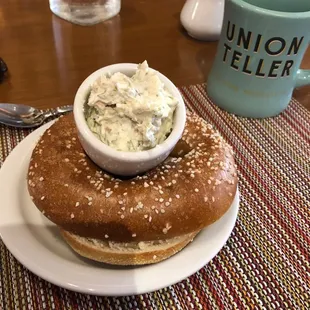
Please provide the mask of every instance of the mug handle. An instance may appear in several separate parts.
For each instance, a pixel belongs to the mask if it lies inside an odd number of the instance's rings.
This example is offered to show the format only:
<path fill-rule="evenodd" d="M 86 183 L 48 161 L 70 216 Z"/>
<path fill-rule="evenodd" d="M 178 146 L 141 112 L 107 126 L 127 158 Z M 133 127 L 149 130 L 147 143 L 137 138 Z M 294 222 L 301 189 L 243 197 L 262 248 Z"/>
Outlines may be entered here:
<path fill-rule="evenodd" d="M 303 70 L 299 69 L 297 72 L 297 76 L 296 81 L 295 88 L 307 85 L 310 85 L 310 70 Z"/>

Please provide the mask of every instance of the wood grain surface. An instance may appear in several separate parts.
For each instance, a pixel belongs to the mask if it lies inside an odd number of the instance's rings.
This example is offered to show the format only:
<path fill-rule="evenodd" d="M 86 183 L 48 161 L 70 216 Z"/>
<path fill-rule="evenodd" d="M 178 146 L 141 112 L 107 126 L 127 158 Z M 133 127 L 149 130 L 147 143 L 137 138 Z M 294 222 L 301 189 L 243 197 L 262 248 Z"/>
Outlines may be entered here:
<path fill-rule="evenodd" d="M 43 108 L 68 104 L 72 104 L 75 93 L 80 84 L 90 73 L 99 68 L 106 65 L 119 62 L 140 62 L 147 59 L 150 65 L 169 77 L 178 86 L 193 84 L 204 82 L 212 64 L 216 50 L 216 42 L 200 42 L 187 36 L 180 25 L 179 16 L 185 0 L 123 0 L 120 15 L 106 22 L 89 27 L 78 26 L 65 21 L 52 14 L 49 8 L 48 0 L 3 0 L 0 4 L 0 55 L 6 62 L 9 68 L 10 76 L 4 83 L 0 84 L 0 102 L 23 103 Z M 300 102 L 310 110 L 310 87 L 304 87 L 295 91 L 294 95 Z M 310 50 L 308 50 L 302 64 L 302 68 L 310 68 Z"/>

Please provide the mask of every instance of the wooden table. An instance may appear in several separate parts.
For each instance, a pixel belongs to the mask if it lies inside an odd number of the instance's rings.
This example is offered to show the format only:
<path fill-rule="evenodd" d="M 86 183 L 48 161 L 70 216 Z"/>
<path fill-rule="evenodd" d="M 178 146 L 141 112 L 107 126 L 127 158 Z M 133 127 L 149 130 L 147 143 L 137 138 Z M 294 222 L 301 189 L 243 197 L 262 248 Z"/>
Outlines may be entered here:
<path fill-rule="evenodd" d="M 93 71 L 109 64 L 120 62 L 140 62 L 147 59 L 150 65 L 166 75 L 179 86 L 204 82 L 212 64 L 216 50 L 216 43 L 200 42 L 189 38 L 183 31 L 180 25 L 179 16 L 185 0 L 128 0 L 122 1 L 122 7 L 120 15 L 106 22 L 90 27 L 84 27 L 71 24 L 55 16 L 49 11 L 48 0 L 9 0 L 0 2 L 0 55 L 6 62 L 9 68 L 11 76 L 9 80 L 0 85 L 0 102 L 12 102 L 29 104 L 38 107 L 50 107 L 68 104 L 72 104 L 75 93 L 81 82 Z M 295 97 L 310 110 L 310 86 L 295 91 Z M 310 68 L 310 49 L 305 56 L 302 66 Z"/>

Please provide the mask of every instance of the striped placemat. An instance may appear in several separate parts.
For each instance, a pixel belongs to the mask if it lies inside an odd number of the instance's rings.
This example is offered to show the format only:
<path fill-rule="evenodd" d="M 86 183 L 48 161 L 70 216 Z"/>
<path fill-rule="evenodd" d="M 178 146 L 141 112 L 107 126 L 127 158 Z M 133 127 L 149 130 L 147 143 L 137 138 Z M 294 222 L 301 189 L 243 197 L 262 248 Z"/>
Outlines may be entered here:
<path fill-rule="evenodd" d="M 211 103 L 205 91 L 205 84 L 180 88 L 189 109 L 199 114 L 216 127 L 233 147 L 238 168 L 241 197 L 240 211 L 236 226 L 228 242 L 216 257 L 206 266 L 189 278 L 177 284 L 153 293 L 124 297 L 99 297 L 75 293 L 55 286 L 39 278 L 27 270 L 14 259 L 0 240 L 0 309 L 143 309 L 310 309 L 309 241 L 310 197 L 310 115 L 294 98 L 284 113 L 277 117 L 263 120 L 256 120 L 237 117 L 224 112 Z M 12 129 L 0 126 L 0 161 L 1 165 L 9 152 L 31 131 Z"/>

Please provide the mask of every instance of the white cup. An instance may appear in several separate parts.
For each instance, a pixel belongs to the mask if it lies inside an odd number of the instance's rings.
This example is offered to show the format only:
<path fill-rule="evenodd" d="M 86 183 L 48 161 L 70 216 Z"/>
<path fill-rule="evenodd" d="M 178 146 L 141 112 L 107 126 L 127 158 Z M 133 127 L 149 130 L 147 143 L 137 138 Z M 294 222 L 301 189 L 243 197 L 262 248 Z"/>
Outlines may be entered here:
<path fill-rule="evenodd" d="M 156 71 L 159 78 L 164 84 L 167 90 L 178 100 L 178 104 L 174 114 L 174 119 L 172 131 L 165 141 L 149 150 L 133 152 L 118 151 L 100 141 L 89 128 L 86 121 L 84 107 L 90 91 L 92 84 L 101 76 L 108 73 L 112 74 L 118 72 L 131 76 L 137 71 L 138 64 L 125 63 L 121 63 L 104 67 L 96 71 L 86 78 L 77 91 L 74 101 L 74 117 L 78 132 L 79 139 L 85 151 L 94 162 L 103 169 L 116 175 L 125 176 L 131 176 L 140 174 L 155 167 L 167 158 L 182 135 L 185 126 L 186 116 L 186 110 L 184 102 L 180 93 L 175 85 L 166 77 L 162 74 Z"/>

